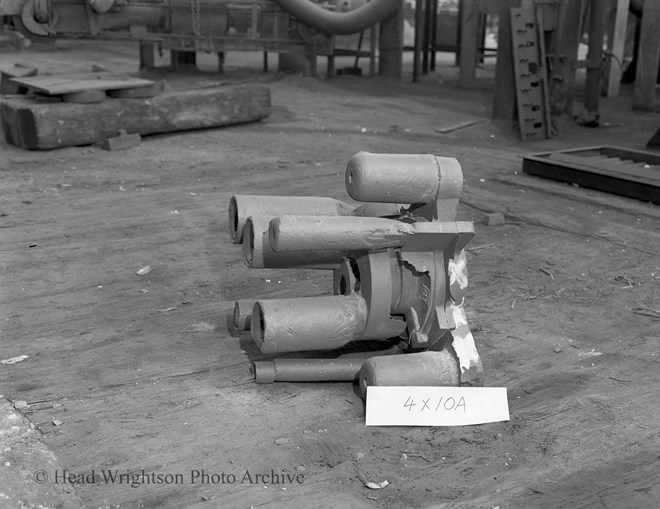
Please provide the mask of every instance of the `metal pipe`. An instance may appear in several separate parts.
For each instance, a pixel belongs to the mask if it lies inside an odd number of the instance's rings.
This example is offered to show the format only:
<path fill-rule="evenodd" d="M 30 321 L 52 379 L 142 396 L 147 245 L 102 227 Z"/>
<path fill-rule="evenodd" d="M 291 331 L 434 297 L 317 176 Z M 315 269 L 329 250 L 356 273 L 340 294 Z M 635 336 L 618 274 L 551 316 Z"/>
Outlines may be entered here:
<path fill-rule="evenodd" d="M 334 270 L 341 262 L 346 253 L 345 251 L 331 250 L 277 252 L 272 249 L 268 237 L 269 217 L 251 216 L 246 222 L 244 228 L 242 248 L 246 264 L 249 268 L 299 268 L 329 270 Z"/>
<path fill-rule="evenodd" d="M 363 363 L 359 376 L 359 387 L 362 398 L 366 399 L 367 387 L 372 386 L 459 386 L 460 379 L 458 362 L 448 350 L 440 350 L 370 358 Z"/>
<path fill-rule="evenodd" d="M 402 4 L 401 0 L 372 0 L 361 7 L 352 11 L 339 13 L 327 10 L 307 0 L 273 0 L 281 8 L 305 24 L 314 28 L 323 33 L 334 35 L 347 35 L 361 32 L 378 23 L 400 8 Z"/>
<path fill-rule="evenodd" d="M 400 246 L 405 243 L 405 239 L 415 233 L 415 228 L 410 224 L 383 218 L 299 216 L 289 216 L 285 215 L 271 220 L 269 230 L 270 245 L 276 251 L 335 250 L 347 251 L 352 250 L 369 250 Z"/>
<path fill-rule="evenodd" d="M 339 358 L 337 359 L 274 359 L 266 361 L 257 361 L 253 363 L 252 369 L 256 383 L 291 382 L 320 382 L 343 381 L 355 381 L 365 358 Z"/>
<path fill-rule="evenodd" d="M 281 353 L 308 350 L 329 350 L 338 348 L 358 338 L 366 326 L 367 308 L 364 299 L 359 296 L 324 296 L 284 299 L 276 299 L 260 300 L 255 303 L 252 311 L 251 330 L 252 337 L 262 353 Z"/>
<path fill-rule="evenodd" d="M 343 216 L 351 215 L 355 207 L 335 199 L 327 197 L 286 196 L 236 195 L 231 197 L 228 210 L 230 235 L 234 244 L 242 242 L 244 226 L 248 218 L 252 216 L 260 216 L 273 217 L 287 214 L 308 215 Z"/>
<path fill-rule="evenodd" d="M 348 194 L 355 200 L 366 202 L 412 203 L 431 203 L 438 199 L 459 198 L 463 184 L 461 166 L 455 158 L 441 157 L 430 154 L 377 154 L 365 152 L 359 152 L 349 160 L 346 168 L 345 181 Z"/>

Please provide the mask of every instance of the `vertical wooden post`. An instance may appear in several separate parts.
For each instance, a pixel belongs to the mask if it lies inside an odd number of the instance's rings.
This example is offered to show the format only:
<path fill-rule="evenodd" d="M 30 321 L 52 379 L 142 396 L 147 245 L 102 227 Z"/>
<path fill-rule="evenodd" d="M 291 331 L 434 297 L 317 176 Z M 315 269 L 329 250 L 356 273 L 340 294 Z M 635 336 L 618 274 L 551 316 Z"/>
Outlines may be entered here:
<path fill-rule="evenodd" d="M 475 73 L 480 14 L 480 2 L 477 0 L 462 0 L 462 16 L 460 20 L 461 30 L 460 50 L 459 65 L 460 63 L 458 84 L 460 88 L 468 88 L 473 86 L 476 74 Z"/>
<path fill-rule="evenodd" d="M 149 70 L 155 68 L 154 45 L 155 44 L 143 41 L 140 41 L 139 46 L 139 70 Z"/>
<path fill-rule="evenodd" d="M 642 19 L 640 40 L 637 58 L 638 59 L 633 97 L 633 110 L 652 111 L 655 105 L 655 92 L 658 74 L 658 68 L 660 60 L 660 2 L 648 0 L 644 3 L 644 7 Z"/>
<path fill-rule="evenodd" d="M 494 120 L 501 119 L 508 126 L 513 121 L 516 111 L 515 105 L 516 101 L 516 96 L 512 50 L 510 14 L 510 7 L 519 6 L 519 2 L 504 0 L 499 0 L 498 13 L 498 46 L 495 76 L 495 87 L 492 116 Z"/>
<path fill-rule="evenodd" d="M 587 59 L 587 72 L 585 90 L 585 107 L 587 114 L 597 117 L 599 116 L 599 100 L 601 89 L 601 74 L 605 17 L 606 7 L 605 0 L 590 0 L 590 14 L 589 41 Z"/>
<path fill-rule="evenodd" d="M 424 0 L 415 0 L 415 16 L 413 60 L 413 73 L 412 82 L 418 82 L 421 74 L 421 56 L 424 37 Z"/>
<path fill-rule="evenodd" d="M 404 21 L 403 12 L 403 1 L 400 8 L 388 17 L 381 21 L 380 26 L 379 49 L 379 67 L 378 71 L 379 75 L 401 79 L 402 74 L 403 34 Z"/>
<path fill-rule="evenodd" d="M 547 48 L 549 61 L 549 81 L 551 114 L 556 115 L 566 115 L 572 118 L 573 112 L 573 103 L 579 42 L 584 0 L 560 0 L 557 23 L 550 47 Z"/>
<path fill-rule="evenodd" d="M 627 25 L 630 0 L 612 0 L 612 8 L 608 33 L 608 42 L 607 49 L 610 54 L 606 60 L 605 64 L 603 86 L 603 94 L 607 97 L 615 97 L 619 95 L 622 72 L 621 65 L 623 64 Z"/>

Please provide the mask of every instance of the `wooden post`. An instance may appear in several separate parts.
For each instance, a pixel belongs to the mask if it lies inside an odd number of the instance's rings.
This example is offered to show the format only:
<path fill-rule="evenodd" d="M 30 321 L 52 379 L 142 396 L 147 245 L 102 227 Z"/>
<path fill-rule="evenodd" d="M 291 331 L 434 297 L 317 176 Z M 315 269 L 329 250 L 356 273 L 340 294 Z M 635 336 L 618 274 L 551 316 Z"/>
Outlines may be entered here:
<path fill-rule="evenodd" d="M 579 42 L 584 0 L 562 0 L 558 7 L 558 17 L 551 44 L 547 49 L 550 69 L 549 80 L 551 114 L 556 115 L 564 115 L 572 117 L 573 113 L 573 103 Z"/>
<path fill-rule="evenodd" d="M 401 79 L 402 74 L 403 34 L 404 21 L 402 3 L 401 8 L 380 22 L 379 51 L 379 67 L 378 71 L 379 75 Z"/>
<path fill-rule="evenodd" d="M 461 30 L 460 51 L 459 64 L 460 64 L 458 84 L 460 88 L 468 88 L 474 85 L 478 37 L 479 37 L 480 3 L 478 0 L 462 0 L 462 16 L 460 20 Z"/>
<path fill-rule="evenodd" d="M 590 11 L 589 44 L 587 58 L 587 72 L 585 90 L 585 107 L 587 114 L 593 116 L 597 119 L 599 115 L 599 100 L 601 89 L 601 78 L 602 56 L 605 14 L 606 10 L 605 0 L 590 0 Z"/>
<path fill-rule="evenodd" d="M 516 96 L 512 50 L 511 27 L 509 11 L 510 7 L 519 6 L 520 2 L 512 2 L 505 0 L 500 0 L 498 11 L 499 15 L 498 30 L 498 46 L 495 76 L 495 89 L 493 101 L 493 109 L 492 116 L 494 120 L 501 119 L 505 124 L 509 127 L 515 116 L 516 110 Z"/>
<path fill-rule="evenodd" d="M 603 86 L 603 95 L 607 97 L 615 97 L 619 95 L 622 72 L 621 65 L 623 64 L 627 25 L 630 0 L 613 0 L 610 22 L 608 33 L 608 42 L 607 49 L 610 54 L 606 60 L 605 64 Z"/>
<path fill-rule="evenodd" d="M 424 0 L 415 0 L 415 7 L 414 47 L 413 64 L 413 75 L 412 82 L 418 82 L 421 74 L 421 55 L 424 37 Z"/>
<path fill-rule="evenodd" d="M 150 70 L 155 68 L 154 44 L 148 42 L 140 41 L 139 46 L 139 70 Z"/>
<path fill-rule="evenodd" d="M 638 59 L 633 97 L 633 110 L 652 111 L 655 105 L 655 92 L 658 74 L 658 68 L 660 60 L 660 1 L 645 1 L 642 19 L 640 40 L 637 58 Z"/>

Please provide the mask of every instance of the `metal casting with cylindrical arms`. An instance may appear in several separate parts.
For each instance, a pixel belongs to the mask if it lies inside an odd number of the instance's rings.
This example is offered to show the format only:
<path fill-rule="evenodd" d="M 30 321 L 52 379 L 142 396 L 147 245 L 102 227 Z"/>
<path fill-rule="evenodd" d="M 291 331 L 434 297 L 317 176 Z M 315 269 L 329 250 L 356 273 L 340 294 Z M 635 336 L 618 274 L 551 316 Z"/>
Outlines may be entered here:
<path fill-rule="evenodd" d="M 372 204 L 356 207 L 330 198 L 292 197 L 232 197 L 229 208 L 229 227 L 233 241 L 242 240 L 246 263 L 249 267 L 310 268 L 333 269 L 333 295 L 237 301 L 233 319 L 235 330 L 250 330 L 252 338 L 263 354 L 281 354 L 334 350 L 375 341 L 380 342 L 384 351 L 394 343 L 405 345 L 393 355 L 374 356 L 363 362 L 320 359 L 297 359 L 254 365 L 256 382 L 328 380 L 359 380 L 362 396 L 369 385 L 451 385 L 478 386 L 483 384 L 482 366 L 465 314 L 467 275 L 465 248 L 475 234 L 472 222 L 456 221 L 456 212 L 463 181 L 460 165 L 456 159 L 426 154 L 376 154 L 360 152 L 348 161 L 345 176 L 346 189 L 351 197 Z"/>

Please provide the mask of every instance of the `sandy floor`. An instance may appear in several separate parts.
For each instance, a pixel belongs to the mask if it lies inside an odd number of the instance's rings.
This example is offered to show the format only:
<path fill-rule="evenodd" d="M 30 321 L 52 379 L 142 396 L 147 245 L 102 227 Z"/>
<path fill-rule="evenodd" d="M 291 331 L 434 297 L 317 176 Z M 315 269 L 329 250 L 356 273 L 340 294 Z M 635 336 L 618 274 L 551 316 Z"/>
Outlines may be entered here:
<path fill-rule="evenodd" d="M 26 361 L 0 367 L 1 392 L 10 402 L 28 402 L 20 411 L 33 423 L 61 466 L 45 465 L 44 504 L 49 505 L 62 487 L 89 507 L 286 507 L 427 508 L 562 507 L 655 508 L 660 497 L 659 431 L 660 319 L 639 313 L 639 308 L 660 310 L 660 210 L 650 204 L 528 177 L 521 172 L 521 154 L 549 149 L 607 144 L 641 148 L 659 126 L 660 116 L 632 113 L 628 96 L 603 102 L 603 127 L 589 130 L 562 121 L 558 138 L 537 143 L 521 144 L 512 131 L 490 123 L 492 75 L 483 70 L 477 91 L 455 88 L 455 68 L 443 66 L 416 85 L 373 78 L 346 77 L 331 81 L 295 76 L 259 75 L 260 54 L 229 58 L 226 74 L 161 75 L 171 89 L 249 80 L 268 82 L 272 93 L 272 116 L 258 124 L 146 137 L 138 147 L 112 153 L 88 146 L 31 153 L 0 142 L 1 326 L 0 360 L 27 354 Z M 249 375 L 250 360 L 259 355 L 248 334 L 233 335 L 227 326 L 235 298 L 294 297 L 331 294 L 332 276 L 324 271 L 247 269 L 227 232 L 227 205 L 232 194 L 321 195 L 350 201 L 343 187 L 346 160 L 359 151 L 434 154 L 459 158 L 465 175 L 465 192 L 458 216 L 478 222 L 469 259 L 468 317 L 484 363 L 487 386 L 508 387 L 511 421 L 458 428 L 373 428 L 364 426 L 364 407 L 351 384 L 286 383 L 256 386 Z M 121 72 L 137 70 L 137 49 L 127 45 L 65 43 L 57 49 L 33 48 L 20 54 L 0 54 L 0 68 L 21 60 L 51 71 L 89 69 L 93 62 Z M 142 472 L 184 480 L 132 486 L 102 480 L 101 471 Z M 6 450 L 0 456 L 19 470 L 30 491 L 37 466 Z M 302 483 L 265 484 L 244 477 L 269 472 L 302 475 Z M 508 224 L 488 227 L 480 223 L 483 212 L 504 212 Z M 434 129 L 469 119 L 483 122 L 442 136 Z M 66 469 L 79 482 L 55 485 L 55 468 Z M 366 489 L 358 477 L 391 484 L 382 490 Z M 148 264 L 153 270 L 142 277 L 135 272 Z M 95 471 L 94 483 L 83 477 Z"/>

